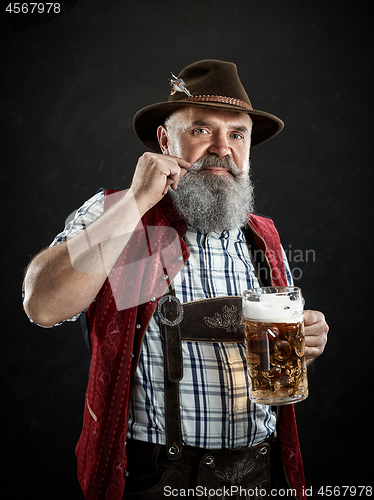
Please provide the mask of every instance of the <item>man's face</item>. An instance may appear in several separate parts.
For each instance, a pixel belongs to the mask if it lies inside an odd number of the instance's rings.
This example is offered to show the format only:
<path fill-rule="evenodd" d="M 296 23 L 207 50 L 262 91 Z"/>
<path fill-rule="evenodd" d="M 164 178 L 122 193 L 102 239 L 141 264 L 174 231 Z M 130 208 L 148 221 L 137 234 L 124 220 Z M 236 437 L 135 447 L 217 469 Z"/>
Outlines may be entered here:
<path fill-rule="evenodd" d="M 163 153 L 179 157 L 193 164 L 205 155 L 213 155 L 220 158 L 227 156 L 233 160 L 240 172 L 249 170 L 249 157 L 251 138 L 252 121 L 249 115 L 243 112 L 236 112 L 193 106 L 189 106 L 176 111 L 167 122 L 166 126 L 161 126 L 158 131 L 160 145 Z M 214 165 L 207 165 L 203 169 L 217 175 L 229 175 L 227 168 Z"/>
<path fill-rule="evenodd" d="M 249 175 L 249 156 L 252 121 L 248 114 L 240 112 L 232 112 L 195 107 L 191 106 L 180 110 L 173 114 L 158 131 L 159 142 L 163 153 L 179 157 L 191 163 L 191 167 L 184 171 L 179 181 L 177 189 L 169 191 L 175 206 L 188 225 L 204 233 L 213 231 L 220 232 L 233 228 L 239 228 L 246 222 L 248 215 L 253 209 L 253 187 Z"/>

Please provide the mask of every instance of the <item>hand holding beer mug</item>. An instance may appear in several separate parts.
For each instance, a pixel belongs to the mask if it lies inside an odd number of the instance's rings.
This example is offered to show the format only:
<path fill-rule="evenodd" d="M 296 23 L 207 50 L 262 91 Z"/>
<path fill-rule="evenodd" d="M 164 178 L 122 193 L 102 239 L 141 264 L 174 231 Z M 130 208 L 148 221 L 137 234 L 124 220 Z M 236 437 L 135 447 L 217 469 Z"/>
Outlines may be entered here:
<path fill-rule="evenodd" d="M 253 402 L 269 405 L 283 405 L 298 402 L 307 398 L 308 394 L 303 315 L 303 301 L 300 288 L 294 287 L 265 287 L 246 290 L 243 295 L 243 315 L 248 373 L 250 384 L 250 397 Z"/>

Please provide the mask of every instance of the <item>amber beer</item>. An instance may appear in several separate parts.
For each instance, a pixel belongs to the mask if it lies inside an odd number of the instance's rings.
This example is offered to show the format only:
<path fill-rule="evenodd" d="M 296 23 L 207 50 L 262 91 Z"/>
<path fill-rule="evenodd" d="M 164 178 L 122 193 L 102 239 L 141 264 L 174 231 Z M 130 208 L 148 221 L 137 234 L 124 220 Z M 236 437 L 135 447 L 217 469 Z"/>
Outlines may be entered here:
<path fill-rule="evenodd" d="M 258 404 L 281 405 L 293 403 L 304 400 L 308 395 L 308 390 L 305 351 L 305 342 L 303 328 L 303 303 L 300 289 L 295 287 L 265 287 L 245 291 L 243 295 L 243 317 L 246 347 L 247 367 L 250 386 L 250 399 Z"/>

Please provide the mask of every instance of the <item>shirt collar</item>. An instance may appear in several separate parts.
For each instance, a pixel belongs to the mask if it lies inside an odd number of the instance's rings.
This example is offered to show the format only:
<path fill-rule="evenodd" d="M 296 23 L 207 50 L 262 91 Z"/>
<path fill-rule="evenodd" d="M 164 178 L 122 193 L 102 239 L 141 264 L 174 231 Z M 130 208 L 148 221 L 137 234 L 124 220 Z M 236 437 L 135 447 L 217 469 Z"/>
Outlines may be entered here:
<path fill-rule="evenodd" d="M 205 238 L 222 239 L 229 239 L 235 242 L 246 242 L 245 237 L 243 232 L 241 228 L 235 228 L 230 230 L 226 230 L 220 233 L 213 231 L 204 235 L 199 231 L 193 228 L 188 226 L 187 233 L 188 237 L 193 237 L 197 239 L 200 235 L 205 241 Z"/>

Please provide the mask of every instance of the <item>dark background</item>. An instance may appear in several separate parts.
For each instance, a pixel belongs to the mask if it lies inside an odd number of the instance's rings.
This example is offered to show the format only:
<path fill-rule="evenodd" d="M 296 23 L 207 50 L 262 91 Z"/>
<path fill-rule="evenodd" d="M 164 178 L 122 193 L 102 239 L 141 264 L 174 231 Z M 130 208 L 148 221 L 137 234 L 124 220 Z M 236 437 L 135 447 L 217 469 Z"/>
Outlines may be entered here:
<path fill-rule="evenodd" d="M 1 41 L 1 132 L 2 268 L 2 349 L 3 389 L 2 405 L 3 457 L 8 466 L 2 488 L 6 499 L 22 499 L 33 493 L 40 499 L 83 499 L 76 477 L 74 448 L 80 432 L 89 359 L 78 322 L 46 330 L 30 323 L 22 309 L 20 289 L 25 268 L 31 256 L 50 243 L 64 225 L 65 218 L 101 186 L 128 186 L 138 157 L 145 150 L 132 131 L 132 116 L 142 106 L 167 99 L 169 71 L 176 73 L 198 59 L 211 58 L 234 61 L 255 108 L 274 113 L 285 121 L 285 130 L 272 141 L 253 150 L 252 159 L 257 211 L 274 217 L 286 251 L 296 252 L 290 259 L 305 295 L 307 308 L 323 310 L 330 325 L 329 342 L 325 352 L 309 370 L 310 397 L 296 407 L 308 487 L 312 486 L 315 499 L 320 485 L 370 485 L 372 419 L 369 404 L 372 400 L 372 366 L 369 355 L 373 332 L 372 321 L 364 322 L 371 310 L 372 199 L 373 177 L 372 173 L 373 69 L 372 4 L 367 1 L 259 1 L 245 0 L 181 2 L 83 0 L 57 19 L 14 32 L 6 18 Z"/>

